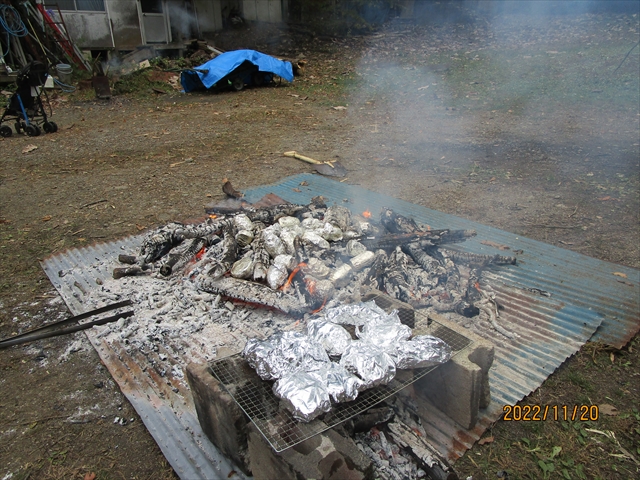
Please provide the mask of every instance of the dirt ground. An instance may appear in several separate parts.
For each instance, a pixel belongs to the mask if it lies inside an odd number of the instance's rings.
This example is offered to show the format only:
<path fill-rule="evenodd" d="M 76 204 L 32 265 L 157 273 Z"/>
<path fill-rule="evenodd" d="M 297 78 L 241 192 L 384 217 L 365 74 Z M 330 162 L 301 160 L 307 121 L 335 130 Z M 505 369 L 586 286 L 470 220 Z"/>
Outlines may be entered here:
<path fill-rule="evenodd" d="M 158 94 L 149 87 L 106 101 L 89 100 L 86 92 L 56 97 L 52 105 L 58 133 L 36 137 L 16 136 L 0 140 L 0 338 L 67 316 L 67 311 L 41 269 L 38 260 L 67 249 L 130 235 L 170 221 L 200 217 L 205 205 L 222 198 L 222 178 L 229 178 L 238 190 L 279 181 L 286 176 L 312 171 L 309 165 L 281 154 L 294 149 L 317 159 L 339 159 L 348 169 L 346 182 L 621 265 L 640 268 L 638 233 L 640 133 L 638 48 L 615 70 L 640 35 L 639 14 L 577 14 L 548 17 L 508 15 L 494 19 L 471 15 L 451 24 L 396 22 L 371 35 L 346 38 L 313 38 L 255 26 L 213 38 L 219 48 L 255 48 L 270 54 L 307 58 L 305 74 L 289 84 L 214 94 Z M 90 478 L 165 479 L 177 478 L 130 404 L 125 399 L 82 333 L 0 351 L 0 479 Z M 623 351 L 589 343 L 524 402 L 565 404 L 608 403 L 617 409 L 593 424 L 498 422 L 483 445 L 476 445 L 457 465 L 461 478 L 547 478 L 637 478 L 640 458 L 640 357 L 638 336 Z"/>

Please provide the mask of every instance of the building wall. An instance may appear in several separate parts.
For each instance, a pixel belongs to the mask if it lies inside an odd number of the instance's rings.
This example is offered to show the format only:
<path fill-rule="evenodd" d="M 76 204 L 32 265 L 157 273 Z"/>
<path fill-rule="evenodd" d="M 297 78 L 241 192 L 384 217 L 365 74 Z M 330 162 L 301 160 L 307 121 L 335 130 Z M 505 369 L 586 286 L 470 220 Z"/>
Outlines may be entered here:
<path fill-rule="evenodd" d="M 282 0 L 243 0 L 242 5 L 242 10 L 243 16 L 246 20 L 263 22 L 278 23 L 283 21 L 282 14 Z"/>
<path fill-rule="evenodd" d="M 143 44 L 140 28 L 140 24 L 137 6 L 137 2 L 129 0 L 110 0 L 106 2 L 109 16 L 111 20 L 115 45 L 115 48 L 121 50 L 132 50 Z"/>
<path fill-rule="evenodd" d="M 115 47 L 112 39 L 108 16 L 106 12 L 85 12 L 81 13 L 68 11 L 63 12 L 64 21 L 73 42 L 81 49 L 107 49 Z"/>
<path fill-rule="evenodd" d="M 194 0 L 194 5 L 197 18 L 197 24 L 200 35 L 205 37 L 209 34 L 223 28 L 222 8 L 220 0 Z"/>

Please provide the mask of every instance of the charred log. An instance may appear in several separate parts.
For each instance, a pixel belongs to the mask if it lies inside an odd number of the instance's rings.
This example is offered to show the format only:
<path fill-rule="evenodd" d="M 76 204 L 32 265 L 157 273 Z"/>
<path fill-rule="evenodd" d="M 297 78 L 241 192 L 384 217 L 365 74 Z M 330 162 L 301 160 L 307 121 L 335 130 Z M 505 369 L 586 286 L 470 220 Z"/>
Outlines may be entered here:
<path fill-rule="evenodd" d="M 237 300 L 251 304 L 275 309 L 294 316 L 300 316 L 306 313 L 310 310 L 309 306 L 305 303 L 301 302 L 298 297 L 273 289 L 258 283 L 237 279 L 230 277 L 223 277 L 218 279 L 208 278 L 201 281 L 198 286 L 202 290 L 214 294 L 218 294 L 224 297 Z"/>
<path fill-rule="evenodd" d="M 174 271 L 179 271 L 184 267 L 204 248 L 205 248 L 208 242 L 205 238 L 196 238 L 191 240 L 183 251 L 169 254 L 167 261 L 160 267 L 160 274 L 164 276 L 170 276 Z"/>
<path fill-rule="evenodd" d="M 235 238 L 236 230 L 234 222 L 226 222 L 223 232 L 223 239 L 209 252 L 208 259 L 212 265 L 207 274 L 213 278 L 218 278 L 225 274 L 231 267 L 237 258 L 238 246 Z"/>
<path fill-rule="evenodd" d="M 468 252 L 459 252 L 450 250 L 446 250 L 449 256 L 454 262 L 466 264 L 475 267 L 481 267 L 493 264 L 500 265 L 515 265 L 517 261 L 516 257 L 510 256 L 477 254 Z"/>
<path fill-rule="evenodd" d="M 396 213 L 392 209 L 384 207 L 381 216 L 381 224 L 390 232 L 396 234 L 404 234 L 415 233 L 421 231 L 416 222 L 412 219 Z"/>

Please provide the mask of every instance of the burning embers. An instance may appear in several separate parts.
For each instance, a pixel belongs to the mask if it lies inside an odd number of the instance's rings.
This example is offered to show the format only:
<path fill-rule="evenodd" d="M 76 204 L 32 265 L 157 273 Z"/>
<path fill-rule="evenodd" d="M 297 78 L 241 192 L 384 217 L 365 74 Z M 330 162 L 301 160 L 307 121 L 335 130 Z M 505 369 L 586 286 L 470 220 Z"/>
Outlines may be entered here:
<path fill-rule="evenodd" d="M 494 327 L 507 336 L 512 334 L 497 324 L 498 307 L 491 295 L 480 288 L 478 281 L 482 268 L 492 264 L 515 264 L 515 257 L 479 255 L 448 250 L 446 244 L 461 242 L 475 235 L 475 231 L 442 229 L 433 230 L 387 208 L 383 209 L 379 222 L 372 221 L 370 212 L 358 217 L 342 206 L 326 206 L 321 198 L 315 198 L 309 206 L 285 204 L 262 208 L 246 208 L 222 213 L 199 224 L 189 225 L 171 223 L 148 234 L 144 241 L 138 258 L 120 258 L 134 265 L 114 270 L 114 277 L 156 273 L 166 277 L 184 273 L 203 291 L 256 305 L 273 308 L 298 317 L 324 307 L 351 301 L 361 288 L 380 290 L 417 308 L 431 307 L 440 312 L 451 311 L 470 317 L 485 312 Z"/>

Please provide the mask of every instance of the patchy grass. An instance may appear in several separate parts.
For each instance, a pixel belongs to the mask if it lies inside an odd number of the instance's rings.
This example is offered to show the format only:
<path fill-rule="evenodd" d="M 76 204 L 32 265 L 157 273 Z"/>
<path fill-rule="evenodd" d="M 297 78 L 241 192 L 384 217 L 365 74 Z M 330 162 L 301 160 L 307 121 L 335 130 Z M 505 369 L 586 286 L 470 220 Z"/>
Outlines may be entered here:
<path fill-rule="evenodd" d="M 507 472 L 509 479 L 585 479 L 589 478 L 626 479 L 637 478 L 640 473 L 640 414 L 637 403 L 637 393 L 640 389 L 640 375 L 637 370 L 640 365 L 640 336 L 636 336 L 628 346 L 620 351 L 597 343 L 589 343 L 575 356 L 569 360 L 536 391 L 519 403 L 520 407 L 538 405 L 551 407 L 545 421 L 498 421 L 487 436 L 493 436 L 496 440 L 481 446 L 476 444 L 455 466 L 462 478 L 471 474 L 475 480 L 496 478 L 496 472 Z M 572 419 L 574 405 L 578 406 L 576 417 Z M 618 390 L 610 390 L 611 383 L 618 386 Z"/>

